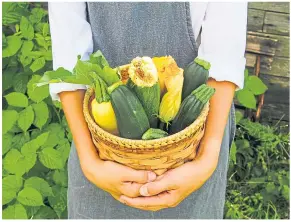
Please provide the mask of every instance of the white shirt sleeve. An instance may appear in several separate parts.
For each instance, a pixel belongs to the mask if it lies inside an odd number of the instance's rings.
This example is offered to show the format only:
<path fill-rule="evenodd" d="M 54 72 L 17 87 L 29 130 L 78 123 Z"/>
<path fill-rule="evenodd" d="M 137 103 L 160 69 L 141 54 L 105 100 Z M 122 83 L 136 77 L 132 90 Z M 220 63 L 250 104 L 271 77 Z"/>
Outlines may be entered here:
<path fill-rule="evenodd" d="M 209 77 L 213 78 L 217 81 L 229 81 L 237 85 L 237 90 L 243 88 L 244 84 L 244 72 L 246 61 L 245 56 L 244 58 L 246 44 L 247 22 L 247 2 L 237 2 L 233 3 L 227 2 L 212 2 L 207 4 L 206 13 L 202 23 L 201 42 L 198 52 L 199 57 L 211 63 L 211 67 L 209 71 Z"/>
<path fill-rule="evenodd" d="M 48 4 L 50 28 L 52 43 L 53 69 L 55 70 L 60 67 L 63 67 L 71 72 L 77 61 L 77 56 L 81 54 L 81 59 L 85 60 L 89 59 L 89 55 L 93 52 L 93 44 L 91 27 L 86 18 L 86 2 L 49 2 Z M 85 85 L 65 83 L 54 83 L 49 85 L 50 93 L 53 100 L 59 100 L 58 92 L 66 91 L 74 91 L 78 89 L 86 89 Z"/>

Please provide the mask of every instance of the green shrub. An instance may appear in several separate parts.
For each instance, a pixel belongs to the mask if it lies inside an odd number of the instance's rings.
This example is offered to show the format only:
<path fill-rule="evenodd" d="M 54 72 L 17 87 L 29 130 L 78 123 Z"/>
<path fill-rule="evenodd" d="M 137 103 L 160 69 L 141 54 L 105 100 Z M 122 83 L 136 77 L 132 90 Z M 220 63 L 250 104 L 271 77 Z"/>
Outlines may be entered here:
<path fill-rule="evenodd" d="M 242 115 L 237 112 L 237 130 L 235 140 L 231 148 L 230 155 L 230 164 L 228 174 L 227 200 L 225 207 L 225 218 L 232 219 L 285 219 L 289 218 L 289 189 L 290 185 L 289 168 L 289 158 L 290 154 L 289 147 L 289 134 L 281 133 L 274 127 L 265 126 L 259 123 L 254 123 L 247 119 L 241 119 Z"/>
<path fill-rule="evenodd" d="M 2 114 L 3 119 L 2 134 L 3 139 L 2 146 L 2 199 L 3 219 L 17 218 L 22 219 L 32 218 L 36 219 L 47 218 L 66 218 L 67 169 L 66 165 L 70 149 L 71 136 L 63 114 L 60 108 L 56 107 L 49 96 L 48 86 L 34 88 L 33 84 L 37 82 L 45 71 L 52 69 L 51 42 L 50 38 L 47 11 L 42 8 L 42 4 L 32 3 L 12 3 L 6 2 L 2 4 L 3 8 L 2 60 L 3 64 L 2 73 L 2 103 L 3 107 Z"/>

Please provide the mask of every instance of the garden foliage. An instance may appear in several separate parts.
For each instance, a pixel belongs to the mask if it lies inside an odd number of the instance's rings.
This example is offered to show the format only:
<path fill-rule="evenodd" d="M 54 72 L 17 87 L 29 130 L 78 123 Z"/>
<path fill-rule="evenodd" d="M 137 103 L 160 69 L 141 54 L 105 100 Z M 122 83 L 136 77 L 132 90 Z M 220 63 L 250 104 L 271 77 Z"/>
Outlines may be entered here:
<path fill-rule="evenodd" d="M 67 161 L 70 149 L 71 137 L 66 121 L 58 104 L 54 104 L 49 95 L 48 86 L 35 88 L 34 83 L 38 82 L 44 72 L 52 69 L 51 41 L 50 37 L 47 11 L 43 9 L 41 4 L 33 3 L 13 3 L 7 2 L 2 4 L 3 9 L 2 60 L 2 103 L 3 107 L 2 114 L 3 123 L 2 128 L 2 163 L 2 197 L 3 219 L 16 218 L 23 219 L 32 218 L 36 219 L 47 218 L 66 218 L 67 168 Z"/>
<path fill-rule="evenodd" d="M 67 164 L 72 138 L 60 105 L 52 101 L 49 95 L 48 84 L 35 89 L 35 85 L 43 75 L 45 71 L 52 70 L 51 43 L 48 20 L 48 14 L 41 3 L 4 2 L 2 6 L 3 33 L 2 38 L 2 120 L 2 161 L 2 211 L 4 219 L 40 219 L 67 218 Z M 237 113 L 237 134 L 230 153 L 229 177 L 225 210 L 225 218 L 289 218 L 289 135 L 282 134 L 273 127 L 264 126 L 242 118 L 241 114 Z M 246 107 L 255 108 L 255 101 L 246 98 L 263 93 L 266 89 L 259 78 L 246 75 L 246 87 L 237 94 L 238 100 Z"/>

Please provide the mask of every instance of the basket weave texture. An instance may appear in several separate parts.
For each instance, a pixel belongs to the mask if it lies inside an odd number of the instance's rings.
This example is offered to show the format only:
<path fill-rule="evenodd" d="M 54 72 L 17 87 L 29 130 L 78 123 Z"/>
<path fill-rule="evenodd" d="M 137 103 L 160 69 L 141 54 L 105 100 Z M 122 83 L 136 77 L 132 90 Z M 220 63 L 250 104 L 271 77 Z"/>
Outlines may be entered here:
<path fill-rule="evenodd" d="M 92 117 L 91 111 L 91 102 L 94 97 L 94 90 L 91 88 L 87 90 L 84 98 L 83 107 L 84 116 L 92 136 L 93 141 L 99 153 L 100 158 L 104 160 L 111 160 L 138 170 L 152 170 L 159 176 L 168 170 L 179 166 L 186 162 L 195 159 L 197 149 L 200 141 L 204 134 L 205 123 L 209 108 L 209 103 L 206 104 L 198 118 L 189 126 L 183 130 L 175 134 L 163 138 L 152 140 L 133 140 L 119 137 L 111 134 L 105 131 L 97 125 Z"/>

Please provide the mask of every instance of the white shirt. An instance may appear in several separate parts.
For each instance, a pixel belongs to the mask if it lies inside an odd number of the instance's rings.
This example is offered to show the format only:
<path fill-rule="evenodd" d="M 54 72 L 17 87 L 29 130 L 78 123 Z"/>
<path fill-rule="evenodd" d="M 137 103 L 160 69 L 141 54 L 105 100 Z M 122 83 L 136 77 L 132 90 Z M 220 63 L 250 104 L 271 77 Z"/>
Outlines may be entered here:
<path fill-rule="evenodd" d="M 198 56 L 203 59 L 211 63 L 211 67 L 208 75 L 218 81 L 229 81 L 237 85 L 237 89 L 243 88 L 244 82 L 245 57 L 247 18 L 247 2 L 190 2 L 190 10 L 193 30 L 196 40 L 201 30 L 201 43 L 198 50 Z M 86 19 L 86 3 L 82 2 L 50 2 L 48 5 L 51 36 L 52 40 L 53 68 L 63 67 L 68 70 L 72 70 L 77 60 L 77 56 L 81 55 L 82 60 L 86 60 L 93 51 L 93 44 L 91 28 Z M 50 93 L 53 100 L 59 100 L 58 93 L 65 91 L 73 91 L 79 89 L 86 89 L 85 85 L 62 83 L 50 84 Z"/>

